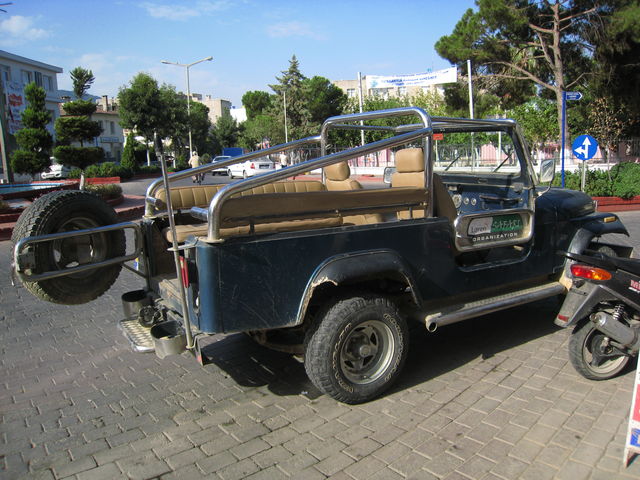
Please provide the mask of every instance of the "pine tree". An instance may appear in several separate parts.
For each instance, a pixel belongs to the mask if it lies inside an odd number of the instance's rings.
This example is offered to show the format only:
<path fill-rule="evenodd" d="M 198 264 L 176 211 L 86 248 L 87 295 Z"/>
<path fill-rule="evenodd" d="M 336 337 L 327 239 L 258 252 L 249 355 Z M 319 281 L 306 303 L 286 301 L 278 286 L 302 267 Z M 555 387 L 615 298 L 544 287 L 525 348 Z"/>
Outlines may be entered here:
<path fill-rule="evenodd" d="M 22 115 L 23 128 L 16 133 L 16 140 L 20 148 L 12 153 L 11 164 L 13 170 L 18 173 L 31 175 L 32 177 L 48 168 L 51 164 L 50 153 L 53 142 L 52 136 L 46 128 L 51 119 L 51 113 L 45 109 L 46 91 L 34 83 L 30 83 L 25 88 L 25 97 L 28 105 Z"/>
<path fill-rule="evenodd" d="M 92 71 L 77 67 L 69 73 L 73 81 L 73 89 L 77 99 L 73 101 L 65 103 L 63 107 L 66 115 L 57 119 L 55 125 L 58 145 L 54 150 L 55 157 L 64 165 L 78 168 L 82 170 L 81 189 L 84 184 L 84 171 L 87 167 L 104 159 L 104 150 L 99 147 L 84 147 L 85 142 L 90 142 L 102 133 L 102 128 L 98 122 L 91 120 L 91 115 L 97 110 L 97 105 L 91 101 L 81 99 L 94 80 Z M 72 146 L 71 142 L 78 142 L 81 146 Z"/>
<path fill-rule="evenodd" d="M 130 132 L 127 137 L 123 152 L 120 164 L 124 167 L 134 173 L 138 172 L 138 165 L 135 158 L 134 147 L 135 140 L 132 132 Z"/>
<path fill-rule="evenodd" d="M 282 76 L 275 79 L 280 83 L 269 86 L 276 92 L 277 99 L 272 102 L 272 111 L 277 117 L 282 119 L 284 125 L 284 115 L 285 91 L 286 93 L 286 116 L 289 138 L 302 138 L 307 132 L 307 125 L 308 113 L 306 109 L 304 98 L 305 94 L 303 87 L 303 83 L 306 78 L 299 70 L 299 62 L 294 54 L 290 61 L 289 69 L 281 72 Z"/>

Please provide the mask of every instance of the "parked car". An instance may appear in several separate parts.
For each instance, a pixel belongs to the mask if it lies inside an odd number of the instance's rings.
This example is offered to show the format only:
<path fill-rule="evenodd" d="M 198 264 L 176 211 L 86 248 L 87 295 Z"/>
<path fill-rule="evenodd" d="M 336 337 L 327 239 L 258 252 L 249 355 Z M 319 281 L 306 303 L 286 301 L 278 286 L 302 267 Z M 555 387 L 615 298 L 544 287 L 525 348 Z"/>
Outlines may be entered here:
<path fill-rule="evenodd" d="M 227 175 L 229 174 L 227 166 L 222 168 L 217 168 L 212 171 L 212 176 L 221 175 Z M 231 158 L 231 156 L 225 155 L 220 155 L 213 158 L 211 163 L 215 163 L 221 161 Z"/>
<path fill-rule="evenodd" d="M 57 160 L 52 158 L 52 163 L 48 170 L 40 174 L 41 180 L 56 179 L 63 179 L 68 178 L 71 170 L 70 168 L 57 162 Z"/>
<path fill-rule="evenodd" d="M 237 177 L 241 177 L 245 178 L 253 176 L 257 174 L 273 171 L 275 170 L 275 163 L 267 158 L 263 158 L 258 160 L 247 161 L 229 166 L 228 171 L 229 178 Z"/>

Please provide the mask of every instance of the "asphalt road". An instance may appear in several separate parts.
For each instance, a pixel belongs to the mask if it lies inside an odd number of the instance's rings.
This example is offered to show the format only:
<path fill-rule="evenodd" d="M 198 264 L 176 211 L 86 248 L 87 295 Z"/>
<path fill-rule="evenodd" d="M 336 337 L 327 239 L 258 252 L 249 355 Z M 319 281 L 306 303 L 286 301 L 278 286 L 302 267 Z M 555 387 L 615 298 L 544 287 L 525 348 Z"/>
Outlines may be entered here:
<path fill-rule="evenodd" d="M 580 377 L 567 361 L 568 332 L 552 325 L 559 301 L 552 299 L 439 329 L 432 335 L 421 329 L 413 330 L 408 362 L 397 384 L 379 399 L 357 407 L 341 404 L 319 393 L 307 379 L 302 364 L 294 357 L 264 349 L 242 335 L 217 336 L 207 350 L 214 363 L 201 368 L 188 353 L 159 360 L 154 354 L 134 354 L 115 325 L 122 315 L 120 295 L 141 287 L 141 280 L 126 270 L 107 294 L 89 304 L 71 307 L 40 302 L 22 287 L 11 286 L 8 274 L 0 276 L 0 448 L 1 478 L 58 479 L 232 479 L 329 478 L 351 480 L 399 479 L 494 480 L 560 480 L 640 478 L 640 461 L 625 469 L 621 461 L 633 383 L 633 371 L 606 382 L 591 382 Z M 632 235 L 630 244 L 640 247 L 640 211 L 621 214 Z M 0 242 L 0 271 L 9 272 L 10 241 Z M 126 188 L 145 188 L 148 181 L 141 185 L 125 184 Z"/>

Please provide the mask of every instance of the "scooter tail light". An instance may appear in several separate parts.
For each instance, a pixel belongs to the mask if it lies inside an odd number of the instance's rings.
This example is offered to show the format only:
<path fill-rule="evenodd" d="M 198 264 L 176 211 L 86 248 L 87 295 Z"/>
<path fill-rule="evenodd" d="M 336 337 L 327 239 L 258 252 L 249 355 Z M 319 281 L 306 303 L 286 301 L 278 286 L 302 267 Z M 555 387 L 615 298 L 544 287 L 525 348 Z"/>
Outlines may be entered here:
<path fill-rule="evenodd" d="M 250 167 L 251 169 L 255 169 L 256 168 L 254 163 L 251 163 Z"/>
<path fill-rule="evenodd" d="M 610 272 L 601 268 L 585 265 L 579 264 L 575 264 L 571 266 L 571 272 L 574 277 L 584 278 L 589 280 L 602 281 L 610 280 L 612 276 Z"/>

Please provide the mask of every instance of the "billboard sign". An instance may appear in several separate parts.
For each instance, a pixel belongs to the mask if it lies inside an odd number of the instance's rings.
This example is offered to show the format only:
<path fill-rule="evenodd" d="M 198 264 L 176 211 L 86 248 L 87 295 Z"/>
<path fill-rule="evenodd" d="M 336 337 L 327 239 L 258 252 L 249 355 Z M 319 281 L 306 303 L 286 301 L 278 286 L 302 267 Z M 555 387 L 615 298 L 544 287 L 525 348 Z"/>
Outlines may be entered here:
<path fill-rule="evenodd" d="M 455 83 L 457 80 L 457 67 L 452 67 L 447 69 L 416 74 L 391 76 L 382 76 L 366 75 L 367 89 L 378 89 L 400 87 L 416 87 L 434 85 L 449 83 Z"/>

